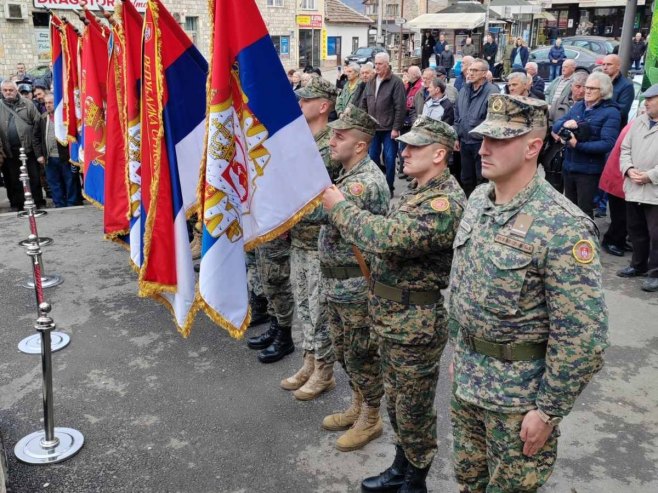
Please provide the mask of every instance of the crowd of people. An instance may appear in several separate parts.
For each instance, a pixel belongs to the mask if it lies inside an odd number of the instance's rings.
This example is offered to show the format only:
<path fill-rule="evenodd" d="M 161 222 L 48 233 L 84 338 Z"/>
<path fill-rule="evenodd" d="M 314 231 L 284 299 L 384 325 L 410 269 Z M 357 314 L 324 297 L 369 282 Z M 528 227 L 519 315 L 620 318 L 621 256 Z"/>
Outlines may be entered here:
<path fill-rule="evenodd" d="M 52 87 L 52 73 L 48 72 L 43 77 L 36 79 L 26 73 L 25 64 L 18 62 L 16 73 L 0 81 L 0 177 L 6 189 L 12 212 L 23 210 L 25 201 L 22 184 L 20 180 L 20 148 L 24 149 L 32 196 L 37 207 L 42 208 L 47 205 L 46 199 L 51 199 L 54 207 L 64 207 L 82 204 L 81 178 L 78 165 L 70 162 L 68 143 L 59 141 L 56 137 L 54 113 L 55 109 Z"/>
<path fill-rule="evenodd" d="M 298 371 L 282 380 L 280 386 L 301 401 L 311 400 L 336 387 L 335 362 L 346 373 L 353 397 L 345 410 L 323 417 L 323 429 L 343 432 L 334 442 L 338 451 L 358 450 L 382 434 L 381 403 L 386 394 L 386 410 L 395 435 L 395 456 L 390 468 L 361 482 L 363 491 L 425 492 L 428 471 L 438 450 L 434 403 L 441 354 L 448 343 L 453 346 L 451 415 L 454 441 L 452 457 L 460 491 L 536 491 L 549 477 L 555 462 L 559 423 L 600 366 L 607 341 L 607 312 L 602 292 L 598 228 L 594 222 L 594 201 L 604 168 L 610 168 L 627 193 L 626 216 L 633 253 L 631 265 L 618 273 L 626 277 L 649 275 L 641 289 L 658 292 L 658 198 L 658 168 L 650 157 L 658 114 L 658 84 L 645 92 L 647 113 L 634 119 L 619 137 L 628 116 L 628 80 L 619 73 L 619 56 L 606 56 L 600 73 L 581 73 L 569 59 L 546 88 L 534 63 L 526 61 L 522 43 L 514 54 L 524 66 L 514 68 L 503 91 L 489 80 L 491 59 L 464 56 L 462 76 L 450 85 L 445 67 L 408 67 L 400 77 L 393 73 L 387 53 L 376 54 L 373 64 L 346 65 L 335 85 L 313 74 L 294 91 L 334 184 L 322 197 L 323 205 L 303 218 L 288 234 L 256 249 L 248 268 L 254 321 L 270 320 L 267 329 L 246 342 L 264 364 L 277 361 L 293 352 L 292 314 L 296 312 L 302 331 L 303 353 Z M 395 160 L 410 183 L 405 191 L 394 190 Z M 437 43 L 424 39 L 434 54 Z M 542 178 L 541 163 L 549 180 Z"/>

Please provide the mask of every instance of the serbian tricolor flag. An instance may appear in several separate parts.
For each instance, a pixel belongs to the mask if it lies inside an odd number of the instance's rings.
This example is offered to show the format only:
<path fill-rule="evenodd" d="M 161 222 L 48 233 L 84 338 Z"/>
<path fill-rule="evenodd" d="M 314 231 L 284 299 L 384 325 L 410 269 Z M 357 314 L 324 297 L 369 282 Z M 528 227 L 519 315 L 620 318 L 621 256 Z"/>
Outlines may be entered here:
<path fill-rule="evenodd" d="M 84 145 L 83 163 L 84 183 L 83 196 L 95 205 L 101 206 L 105 203 L 104 194 L 104 188 L 107 135 L 113 135 L 106 132 L 105 111 L 107 96 L 107 83 L 108 57 L 107 40 L 104 36 L 100 26 L 89 11 L 85 9 L 85 14 L 89 22 L 85 27 L 82 38 L 81 77 L 82 121 L 84 125 L 82 130 Z"/>
<path fill-rule="evenodd" d="M 244 251 L 276 237 L 291 228 L 303 215 L 317 206 L 320 195 L 331 183 L 309 127 L 304 118 L 254 0 L 213 0 L 211 4 L 212 34 L 213 38 L 209 90 L 207 153 L 200 185 L 201 215 L 203 222 L 202 249 L 199 284 L 199 301 L 207 314 L 234 337 L 241 337 L 250 321 Z"/>
<path fill-rule="evenodd" d="M 63 33 L 62 38 L 62 44 L 64 53 L 63 82 L 64 91 L 63 98 L 64 102 L 63 113 L 63 117 L 67 130 L 67 138 L 70 143 L 77 142 L 82 118 L 79 69 L 79 52 L 78 35 L 72 25 L 67 22 L 62 22 Z M 72 156 L 72 159 L 77 160 L 77 156 Z"/>
<path fill-rule="evenodd" d="M 127 174 L 125 179 L 128 186 L 129 207 L 128 214 L 130 233 L 129 237 L 131 262 L 133 266 L 138 267 L 142 266 L 142 257 L 141 198 L 141 143 L 140 84 L 142 64 L 142 39 L 143 19 L 133 4 L 129 1 L 124 1 L 120 19 L 122 20 L 124 41 L 123 62 L 125 85 L 125 109 L 126 127 L 125 131 Z"/>
<path fill-rule="evenodd" d="M 107 47 L 109 58 L 107 76 L 107 83 L 106 132 L 113 137 L 107 141 L 104 183 L 104 231 L 106 239 L 117 239 L 129 233 L 128 211 L 129 207 L 128 191 L 126 177 L 127 168 L 126 155 L 126 117 L 124 39 L 123 32 L 123 4 L 117 3 L 115 9 L 112 29 Z"/>
<path fill-rule="evenodd" d="M 68 143 L 67 132 L 67 128 L 64 121 L 64 78 L 63 74 L 64 60 L 62 46 L 62 36 L 60 31 L 62 28 L 63 23 L 54 13 L 51 17 L 50 31 L 51 33 L 51 58 L 53 66 L 52 70 L 53 74 L 53 91 L 55 111 L 54 112 L 54 129 L 56 138 L 60 144 L 65 145 Z"/>
<path fill-rule="evenodd" d="M 190 39 L 159 0 L 148 0 L 143 32 L 142 114 L 141 167 L 143 238 L 143 261 L 139 275 L 139 292 L 141 296 L 150 296 L 162 301 L 171 308 L 179 331 L 185 336 L 189 333 L 194 317 L 195 276 L 187 228 L 187 214 L 196 211 L 196 191 L 203 152 L 205 128 L 207 62 L 193 45 Z"/>

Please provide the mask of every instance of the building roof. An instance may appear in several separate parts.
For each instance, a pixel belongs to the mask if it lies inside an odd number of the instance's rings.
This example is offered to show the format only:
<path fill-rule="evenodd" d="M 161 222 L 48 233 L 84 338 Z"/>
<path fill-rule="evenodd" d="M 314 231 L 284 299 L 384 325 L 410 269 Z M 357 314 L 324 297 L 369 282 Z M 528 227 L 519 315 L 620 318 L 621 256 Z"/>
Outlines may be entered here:
<path fill-rule="evenodd" d="M 528 6 L 530 5 L 528 1 L 526 0 L 491 0 L 490 5 L 493 6 Z"/>
<path fill-rule="evenodd" d="M 359 13 L 355 10 L 338 0 L 325 0 L 325 22 L 336 24 L 372 24 L 374 21 L 368 17 Z"/>
<path fill-rule="evenodd" d="M 486 13 L 486 9 L 483 5 L 478 2 L 474 1 L 460 1 L 451 5 L 446 8 L 439 11 L 436 13 L 445 14 L 451 13 L 458 14 Z M 496 19 L 500 19 L 499 15 L 493 11 L 489 11 L 490 18 Z"/>

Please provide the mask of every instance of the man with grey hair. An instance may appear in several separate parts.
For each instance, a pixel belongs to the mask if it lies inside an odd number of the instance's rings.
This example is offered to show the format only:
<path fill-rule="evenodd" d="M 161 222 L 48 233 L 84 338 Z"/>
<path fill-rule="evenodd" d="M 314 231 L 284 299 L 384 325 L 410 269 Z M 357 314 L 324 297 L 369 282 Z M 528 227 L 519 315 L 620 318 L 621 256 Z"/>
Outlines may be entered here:
<path fill-rule="evenodd" d="M 3 97 L 0 101 L 0 132 L 3 136 L 3 152 L 6 157 L 2 169 L 8 197 L 12 210 L 18 211 L 23 209 L 24 201 L 23 187 L 19 179 L 21 162 L 20 157 L 20 148 L 24 148 L 27 158 L 27 165 L 32 196 L 37 206 L 41 207 L 46 206 L 41 186 L 39 165 L 35 156 L 40 154 L 40 137 L 38 132 L 34 133 L 34 128 L 38 125 L 41 115 L 32 102 L 19 94 L 18 87 L 14 81 L 5 80 L 0 85 Z"/>
<path fill-rule="evenodd" d="M 380 168 L 384 168 L 388 185 L 392 196 L 394 190 L 395 170 L 395 162 L 398 152 L 398 145 L 397 140 L 403 127 L 406 114 L 406 97 L 404 84 L 401 79 L 392 73 L 389 56 L 387 53 L 377 53 L 375 57 L 375 72 L 376 76 L 367 83 L 362 101 L 360 103 L 362 108 L 372 117 L 379 122 L 377 131 L 370 145 L 370 157 Z M 381 162 L 382 150 L 384 158 L 384 167 Z"/>
<path fill-rule="evenodd" d="M 338 116 L 342 113 L 347 106 L 351 103 L 358 105 L 358 104 L 363 93 L 364 83 L 359 78 L 361 67 L 355 63 L 351 63 L 344 68 L 344 73 L 347 78 L 346 82 L 337 98 L 335 110 Z"/>
<path fill-rule="evenodd" d="M 488 63 L 482 59 L 475 59 L 468 69 L 467 77 L 469 82 L 460 90 L 455 109 L 455 122 L 454 127 L 459 137 L 455 150 L 459 151 L 461 160 L 461 183 L 467 196 L 471 194 L 477 185 L 484 182 L 482 177 L 481 160 L 479 152 L 483 137 L 477 134 L 472 134 L 471 130 L 482 123 L 487 115 L 487 104 L 489 96 L 498 92 L 494 85 L 486 82 L 486 73 L 489 69 Z"/>
<path fill-rule="evenodd" d="M 594 198 L 597 192 L 599 180 L 608 154 L 612 149 L 620 132 L 620 113 L 612 101 L 612 83 L 607 75 L 600 73 L 592 73 L 586 80 L 584 100 L 575 104 L 568 113 L 554 123 L 552 130 L 552 136 L 566 144 L 563 167 L 565 195 L 584 212 L 593 218 Z"/>
<path fill-rule="evenodd" d="M 525 74 L 521 72 L 513 72 L 508 75 L 507 80 L 507 91 L 509 95 L 516 96 L 522 96 L 529 97 L 529 87 L 531 84 L 531 78 Z"/>
<path fill-rule="evenodd" d="M 362 82 L 366 83 L 370 81 L 374 76 L 374 66 L 370 61 L 360 66 L 360 73 L 359 75 Z"/>
<path fill-rule="evenodd" d="M 533 62 L 528 62 L 525 66 L 525 70 L 527 75 L 532 79 L 532 83 L 530 89 L 531 96 L 540 99 L 545 100 L 545 83 L 542 77 L 538 73 L 538 67 L 537 63 Z"/>
<path fill-rule="evenodd" d="M 554 115 L 557 104 L 569 96 L 572 79 L 576 69 L 576 62 L 572 59 L 566 59 L 562 64 L 562 74 L 551 82 L 546 93 L 546 99 L 549 104 L 549 117 L 554 119 Z"/>
<path fill-rule="evenodd" d="M 455 79 L 454 87 L 455 87 L 457 91 L 460 91 L 464 84 L 466 83 L 467 79 L 468 70 L 472 63 L 474 62 L 475 58 L 471 56 L 464 56 L 461 61 L 461 71 L 459 75 Z"/>

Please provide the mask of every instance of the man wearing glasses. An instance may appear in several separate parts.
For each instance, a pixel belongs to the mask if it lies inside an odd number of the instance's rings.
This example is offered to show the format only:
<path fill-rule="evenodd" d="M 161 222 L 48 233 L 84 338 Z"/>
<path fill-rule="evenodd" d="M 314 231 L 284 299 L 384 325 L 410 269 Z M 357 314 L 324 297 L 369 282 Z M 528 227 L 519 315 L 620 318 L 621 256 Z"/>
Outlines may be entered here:
<path fill-rule="evenodd" d="M 459 138 L 454 150 L 460 153 L 461 161 L 461 182 L 467 197 L 471 194 L 476 186 L 484 182 L 481 169 L 481 160 L 479 152 L 483 137 L 477 134 L 473 134 L 469 132 L 482 123 L 487 115 L 487 103 L 490 95 L 498 92 L 495 86 L 487 82 L 486 77 L 489 66 L 485 60 L 477 58 L 470 66 L 467 73 L 467 84 L 460 90 L 455 109 L 455 122 L 454 126 Z"/>

